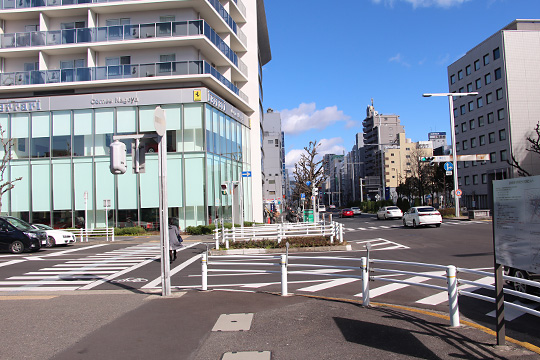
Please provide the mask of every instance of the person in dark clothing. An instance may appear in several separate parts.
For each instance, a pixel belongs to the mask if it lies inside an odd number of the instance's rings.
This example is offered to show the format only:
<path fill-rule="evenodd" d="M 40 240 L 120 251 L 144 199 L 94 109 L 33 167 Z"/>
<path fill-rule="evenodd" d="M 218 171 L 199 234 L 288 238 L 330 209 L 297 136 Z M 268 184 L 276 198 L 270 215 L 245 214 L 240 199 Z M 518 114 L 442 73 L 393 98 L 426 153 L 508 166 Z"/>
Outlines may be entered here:
<path fill-rule="evenodd" d="M 169 224 L 168 228 L 169 242 L 170 258 L 170 262 L 172 262 L 176 260 L 177 256 L 177 250 L 183 247 L 182 242 L 183 241 L 180 235 L 180 232 L 178 226 L 176 226 L 173 222 L 173 218 L 169 218 Z"/>

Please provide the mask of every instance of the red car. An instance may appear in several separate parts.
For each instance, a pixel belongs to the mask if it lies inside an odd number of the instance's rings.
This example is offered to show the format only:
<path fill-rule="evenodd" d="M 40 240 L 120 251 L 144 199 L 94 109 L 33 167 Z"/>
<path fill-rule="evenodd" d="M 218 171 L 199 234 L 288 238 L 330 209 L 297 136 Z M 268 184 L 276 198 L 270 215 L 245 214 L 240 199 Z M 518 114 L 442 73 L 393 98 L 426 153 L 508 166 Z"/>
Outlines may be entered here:
<path fill-rule="evenodd" d="M 341 210 L 340 215 L 341 218 L 348 217 L 354 217 L 354 213 L 351 208 L 346 208 Z"/>

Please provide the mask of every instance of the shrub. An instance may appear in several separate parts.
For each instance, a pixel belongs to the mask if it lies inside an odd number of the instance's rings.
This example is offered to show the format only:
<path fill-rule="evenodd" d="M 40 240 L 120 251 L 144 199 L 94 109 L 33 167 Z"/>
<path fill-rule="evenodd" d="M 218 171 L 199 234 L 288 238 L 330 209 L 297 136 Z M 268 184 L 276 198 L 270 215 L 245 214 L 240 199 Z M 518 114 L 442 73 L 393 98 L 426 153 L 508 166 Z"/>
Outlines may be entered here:
<path fill-rule="evenodd" d="M 229 249 L 263 248 L 268 249 L 285 248 L 288 241 L 290 248 L 314 247 L 325 246 L 342 245 L 335 241 L 333 245 L 330 242 L 330 237 L 314 236 L 305 236 L 303 237 L 297 237 L 285 238 L 279 243 L 275 240 L 264 239 L 260 240 L 238 241 L 229 243 Z M 220 245 L 220 249 L 224 249 L 224 245 Z"/>
<path fill-rule="evenodd" d="M 114 228 L 114 232 L 115 236 L 125 236 L 142 235 L 146 234 L 146 230 L 142 227 L 138 226 L 134 227 Z"/>
<path fill-rule="evenodd" d="M 455 217 L 455 208 L 443 208 L 445 209 L 439 208 L 438 210 L 442 216 L 443 217 Z"/>

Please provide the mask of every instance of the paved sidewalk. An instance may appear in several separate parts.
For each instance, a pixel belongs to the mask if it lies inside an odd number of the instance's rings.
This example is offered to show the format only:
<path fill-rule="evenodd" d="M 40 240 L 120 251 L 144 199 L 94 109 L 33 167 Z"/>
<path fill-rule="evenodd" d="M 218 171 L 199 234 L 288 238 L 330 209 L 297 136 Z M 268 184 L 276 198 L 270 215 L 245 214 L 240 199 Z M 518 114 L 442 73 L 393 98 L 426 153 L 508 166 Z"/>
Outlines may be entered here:
<path fill-rule="evenodd" d="M 205 360 L 223 359 L 225 354 L 232 353 L 230 359 L 354 359 L 365 358 L 388 359 L 540 359 L 540 355 L 515 344 L 504 347 L 495 347 L 495 337 L 471 326 L 450 329 L 447 320 L 424 313 L 383 306 L 364 308 L 358 304 L 296 296 L 285 297 L 264 293 L 221 291 L 175 293 L 170 298 L 125 292 L 85 292 L 81 295 L 57 295 L 53 298 L 8 300 L 0 301 L 1 330 L 3 335 L 0 341 L 0 359 L 53 359 L 59 360 L 86 359 L 182 359 Z M 252 320 L 244 331 L 211 331 L 222 314 L 253 314 Z M 244 358 L 240 352 L 253 352 Z"/>

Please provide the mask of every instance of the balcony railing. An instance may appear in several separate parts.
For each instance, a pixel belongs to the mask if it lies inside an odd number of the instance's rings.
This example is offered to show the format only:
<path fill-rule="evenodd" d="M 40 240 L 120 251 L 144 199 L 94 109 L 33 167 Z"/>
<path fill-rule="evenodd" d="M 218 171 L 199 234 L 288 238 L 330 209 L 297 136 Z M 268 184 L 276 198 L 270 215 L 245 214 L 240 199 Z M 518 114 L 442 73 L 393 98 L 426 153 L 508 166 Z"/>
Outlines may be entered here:
<path fill-rule="evenodd" d="M 41 7 L 71 5 L 94 3 L 121 2 L 124 1 L 132 1 L 130 0 L 0 0 L 0 9 L 15 9 Z M 219 0 L 205 0 L 213 7 L 214 7 L 219 14 L 228 25 L 233 32 L 238 35 L 239 28 L 238 28 L 236 23 L 220 3 Z M 245 17 L 245 8 L 241 1 L 239 5 L 236 0 L 235 1 L 243 12 Z"/>
<path fill-rule="evenodd" d="M 243 73 L 247 76 L 247 66 L 239 59 L 237 55 L 204 20 L 165 22 L 143 24 L 125 25 L 119 25 L 103 27 L 68 29 L 49 31 L 36 31 L 30 32 L 12 33 L 0 35 L 0 49 L 40 46 L 52 46 L 66 44 L 86 43 L 116 41 L 124 41 L 138 39 L 191 36 L 203 34 Z"/>
<path fill-rule="evenodd" d="M 249 98 L 240 90 L 213 67 L 205 61 L 180 61 L 178 62 L 165 62 L 142 64 L 132 64 L 92 67 L 87 67 L 52 70 L 20 71 L 18 72 L 0 73 L 0 86 L 31 85 L 93 81 L 167 76 L 211 74 L 213 76 L 234 93 L 247 102 Z"/>

